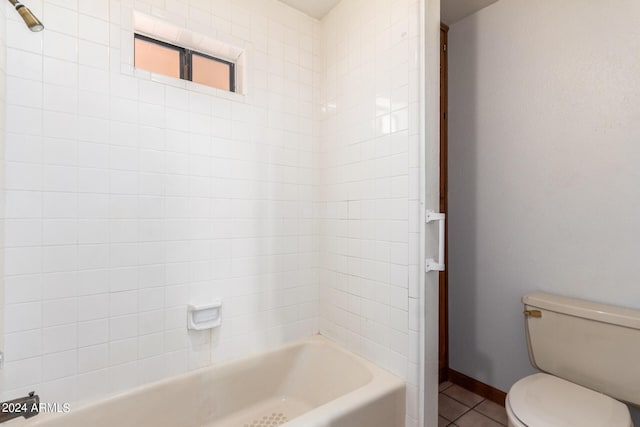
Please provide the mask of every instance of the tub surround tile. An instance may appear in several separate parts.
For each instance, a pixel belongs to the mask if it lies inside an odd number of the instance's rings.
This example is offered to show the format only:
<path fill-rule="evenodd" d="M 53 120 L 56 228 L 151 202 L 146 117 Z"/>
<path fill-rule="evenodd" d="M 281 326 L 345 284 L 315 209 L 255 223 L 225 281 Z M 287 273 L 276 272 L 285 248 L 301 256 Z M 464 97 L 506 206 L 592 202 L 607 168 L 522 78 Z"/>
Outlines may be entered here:
<path fill-rule="evenodd" d="M 36 378 L 20 369 L 13 388 L 3 390 L 5 400 L 23 393 L 17 385 L 31 384 L 45 401 L 92 398 L 212 363 L 233 360 L 319 331 L 408 381 L 410 391 L 418 382 L 418 359 L 420 255 L 416 249 L 420 238 L 419 107 L 419 1 L 372 2 L 344 0 L 320 23 L 277 2 L 218 0 L 217 7 L 199 11 L 195 22 L 157 0 L 82 2 L 74 0 L 45 3 L 51 26 L 40 36 L 12 37 L 25 30 L 14 14 L 8 22 L 7 62 L 0 72 L 11 77 L 6 103 L 5 213 L 13 222 L 3 258 L 10 305 L 32 303 L 43 307 L 26 326 L 19 306 L 9 310 L 11 333 L 4 339 L 8 363 L 62 353 L 79 354 L 49 381 L 40 370 Z M 182 27 L 198 26 L 198 31 L 247 48 L 246 95 L 231 94 L 133 69 L 133 10 Z M 222 327 L 212 333 L 187 333 L 183 325 L 187 304 L 223 297 L 225 314 Z M 420 392 L 407 393 L 407 425 L 417 425 Z M 39 293 L 31 297 L 15 285 L 19 282 Z M 69 275 L 55 291 L 53 276 Z"/>
<path fill-rule="evenodd" d="M 322 133 L 317 162 L 320 178 L 317 197 L 318 225 L 322 231 L 320 235 L 320 332 L 408 381 L 410 387 L 417 375 L 418 356 L 413 344 L 419 330 L 420 312 L 419 308 L 420 256 L 418 252 L 420 237 L 420 178 L 418 157 L 420 137 L 418 93 L 415 89 L 420 45 L 417 1 L 370 2 L 361 0 L 342 0 L 321 22 L 323 57 L 324 63 L 320 75 L 325 90 L 321 94 L 322 113 L 320 119 Z M 407 425 L 417 425 L 420 404 L 417 393 L 407 393 Z M 373 65 L 376 73 L 369 72 Z"/>
<path fill-rule="evenodd" d="M 5 176 L 7 230 L 4 248 L 4 280 L 7 285 L 5 346 L 8 363 L 43 360 L 35 374 L 16 368 L 1 395 L 3 401 L 23 394 L 25 384 L 38 391 L 44 402 L 86 400 L 85 386 L 91 383 L 89 395 L 93 398 L 220 361 L 242 357 L 318 332 L 319 298 L 316 260 L 320 251 L 314 209 L 319 135 L 322 35 L 320 23 L 278 2 L 219 0 L 215 9 L 199 13 L 198 32 L 244 47 L 254 61 L 248 61 L 243 73 L 253 90 L 243 96 L 214 90 L 189 82 L 164 79 L 159 84 L 150 73 L 133 69 L 134 10 L 185 28 L 194 24 L 171 13 L 171 7 L 154 0 L 72 1 L 44 2 L 46 13 L 39 15 L 48 27 L 40 36 L 16 37 L 27 30 L 13 11 L 6 36 L 0 35 L 0 47 L 7 52 L 7 63 L 0 57 L 0 80 L 8 76 L 8 91 L 0 96 L 9 120 L 0 124 L 0 139 L 7 154 L 0 166 Z M 186 333 L 186 304 L 205 302 L 217 297 L 224 299 L 225 321 L 212 337 L 210 333 Z M 257 20 L 266 24 L 237 34 L 235 28 Z M 396 354 L 405 350 L 402 335 L 394 340 Z"/>

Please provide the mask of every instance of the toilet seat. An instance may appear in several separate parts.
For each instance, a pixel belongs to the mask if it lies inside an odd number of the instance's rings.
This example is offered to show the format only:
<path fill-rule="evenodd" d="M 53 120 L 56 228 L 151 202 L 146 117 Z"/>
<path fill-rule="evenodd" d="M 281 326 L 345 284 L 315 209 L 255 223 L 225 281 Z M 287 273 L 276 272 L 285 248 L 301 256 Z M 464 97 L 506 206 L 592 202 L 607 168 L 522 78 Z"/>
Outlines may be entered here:
<path fill-rule="evenodd" d="M 527 425 L 521 422 L 514 413 L 510 405 L 508 395 L 507 398 L 505 402 L 505 410 L 507 414 L 507 417 L 509 421 L 509 427 L 527 427 Z"/>
<path fill-rule="evenodd" d="M 622 403 L 602 394 L 553 376 L 546 374 L 534 374 L 520 380 L 513 385 L 507 396 L 507 412 L 512 424 L 517 427 L 630 427 L 632 424 L 628 408 Z"/>

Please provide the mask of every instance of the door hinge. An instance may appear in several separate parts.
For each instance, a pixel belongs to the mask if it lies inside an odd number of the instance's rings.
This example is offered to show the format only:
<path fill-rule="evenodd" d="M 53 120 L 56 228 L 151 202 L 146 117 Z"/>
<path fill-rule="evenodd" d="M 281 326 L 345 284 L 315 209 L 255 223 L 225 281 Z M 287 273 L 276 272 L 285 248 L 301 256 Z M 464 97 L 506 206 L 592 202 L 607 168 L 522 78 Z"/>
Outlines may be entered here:
<path fill-rule="evenodd" d="M 444 44 L 443 47 L 443 51 L 446 52 L 447 52 L 447 44 Z"/>

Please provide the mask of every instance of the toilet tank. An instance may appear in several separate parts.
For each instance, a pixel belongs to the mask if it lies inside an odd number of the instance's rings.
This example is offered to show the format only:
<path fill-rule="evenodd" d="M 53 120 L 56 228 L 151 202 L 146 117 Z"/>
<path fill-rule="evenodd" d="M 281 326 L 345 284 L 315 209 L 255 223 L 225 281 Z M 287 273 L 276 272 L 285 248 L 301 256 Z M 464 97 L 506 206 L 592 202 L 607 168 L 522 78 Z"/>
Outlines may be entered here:
<path fill-rule="evenodd" d="M 640 405 L 640 311 L 542 293 L 532 293 L 524 297 L 526 328 L 530 358 L 533 365 L 540 370 L 635 405 Z M 538 313 L 527 315 L 527 311 L 540 311 L 540 317 L 535 317 Z"/>

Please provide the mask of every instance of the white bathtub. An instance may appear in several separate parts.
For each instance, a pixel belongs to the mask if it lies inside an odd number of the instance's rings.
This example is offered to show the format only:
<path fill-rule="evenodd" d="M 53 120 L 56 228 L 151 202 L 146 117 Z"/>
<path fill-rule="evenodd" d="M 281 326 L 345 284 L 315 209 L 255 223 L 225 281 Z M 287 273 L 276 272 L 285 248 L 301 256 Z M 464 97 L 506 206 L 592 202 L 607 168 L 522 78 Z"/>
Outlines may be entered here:
<path fill-rule="evenodd" d="M 136 389 L 101 401 L 72 409 L 68 414 L 41 414 L 28 421 L 22 420 L 7 424 L 32 427 L 255 427 L 262 426 L 313 427 L 403 427 L 405 419 L 405 387 L 403 381 L 363 359 L 345 351 L 321 336 L 316 336 L 249 359 L 203 369 Z"/>

